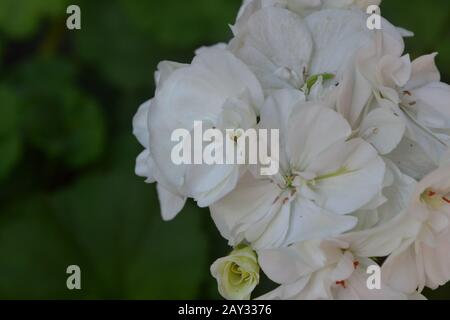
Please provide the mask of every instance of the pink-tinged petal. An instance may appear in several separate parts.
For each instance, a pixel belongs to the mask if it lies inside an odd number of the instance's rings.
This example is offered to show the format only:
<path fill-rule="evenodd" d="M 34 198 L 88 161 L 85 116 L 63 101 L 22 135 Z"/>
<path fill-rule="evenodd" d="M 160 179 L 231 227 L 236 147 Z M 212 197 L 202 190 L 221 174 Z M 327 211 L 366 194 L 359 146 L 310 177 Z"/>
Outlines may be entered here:
<path fill-rule="evenodd" d="M 440 73 L 435 63 L 435 59 L 437 52 L 432 54 L 426 55 L 420 57 L 416 59 L 412 62 L 412 71 L 411 78 L 405 86 L 405 90 L 411 90 L 422 87 L 430 83 L 440 81 Z"/>

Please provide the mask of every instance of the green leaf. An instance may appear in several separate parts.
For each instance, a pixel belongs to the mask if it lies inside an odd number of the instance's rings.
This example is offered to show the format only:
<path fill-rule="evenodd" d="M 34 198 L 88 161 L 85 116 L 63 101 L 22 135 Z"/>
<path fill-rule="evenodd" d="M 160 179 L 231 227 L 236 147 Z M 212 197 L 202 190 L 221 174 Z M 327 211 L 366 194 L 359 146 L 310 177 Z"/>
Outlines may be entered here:
<path fill-rule="evenodd" d="M 22 146 L 21 141 L 18 135 L 12 134 L 13 135 L 0 136 L 0 180 L 1 183 L 10 173 L 20 158 L 22 150 Z"/>
<path fill-rule="evenodd" d="M 207 244 L 208 240 L 205 236 L 202 226 L 202 218 L 210 219 L 209 214 L 204 217 L 199 216 L 206 213 L 200 210 L 191 203 L 174 221 L 164 222 L 158 217 L 143 237 L 143 244 L 139 249 L 127 275 L 126 288 L 127 296 L 134 299 L 187 299 L 198 298 L 205 278 L 210 278 L 209 266 L 210 262 L 207 258 Z"/>
<path fill-rule="evenodd" d="M 228 24 L 233 23 L 241 0 L 215 0 L 213 7 L 209 0 L 183 1 L 176 0 L 156 1 L 118 1 L 96 0 L 96 1 L 81 1 L 83 28 L 80 32 L 72 33 L 75 41 L 75 49 L 82 61 L 86 62 L 97 70 L 105 81 L 113 85 L 122 91 L 148 90 L 148 96 L 152 96 L 153 76 L 157 63 L 162 60 L 174 60 L 182 62 L 191 62 L 196 47 L 221 42 L 227 42 L 231 36 Z"/>
<path fill-rule="evenodd" d="M 82 22 L 83 26 L 81 31 L 69 34 L 74 39 L 76 53 L 83 62 L 94 67 L 95 71 L 99 73 L 106 84 L 114 85 L 122 91 L 131 91 L 137 88 L 144 88 L 150 90 L 153 84 L 153 73 L 157 65 L 156 52 L 161 49 L 145 33 L 135 28 L 116 2 L 99 0 L 82 2 Z M 98 12 L 103 12 L 99 16 Z"/>
<path fill-rule="evenodd" d="M 203 218 L 199 210 L 190 205 L 172 222 L 163 222 L 158 212 L 158 204 L 154 189 L 128 172 L 116 171 L 84 178 L 71 187 L 46 197 L 36 197 L 4 212 L 0 221 L 0 250 L 4 256 L 0 265 L 0 274 L 7 276 L 0 281 L 0 298 L 116 298 L 120 299 L 141 298 L 169 298 L 192 299 L 198 297 L 205 278 L 209 276 L 209 264 L 206 258 L 208 242 L 203 230 Z M 81 267 L 81 290 L 67 291 L 65 270 L 71 263 Z"/>
<path fill-rule="evenodd" d="M 2 37 L 0 35 L 0 72 L 2 67 L 3 62 L 3 58 L 4 46 Z"/>
<path fill-rule="evenodd" d="M 46 17 L 53 17 L 59 15 L 65 15 L 65 9 L 67 5 L 67 0 L 47 0 L 43 1 L 35 0 L 2 0 L 0 3 L 0 30 L 4 31 L 7 35 L 20 38 L 28 36 L 36 32 L 41 21 Z"/>
<path fill-rule="evenodd" d="M 117 172 L 110 175 L 85 179 L 72 188 L 57 195 L 54 200 L 56 216 L 65 228 L 66 232 L 76 238 L 80 247 L 92 263 L 95 272 L 108 289 L 107 293 L 108 297 L 145 298 L 193 298 L 197 293 L 202 279 L 209 274 L 208 265 L 205 260 L 206 239 L 201 229 L 201 220 L 198 212 L 188 207 L 174 222 L 164 223 L 158 213 L 158 203 L 152 188 L 128 173 Z"/>
<path fill-rule="evenodd" d="M 31 299 L 44 298 L 67 298 L 71 296 L 71 292 L 66 287 L 66 270 L 67 266 L 81 261 L 81 257 L 77 255 L 74 247 L 67 241 L 60 228 L 51 216 L 49 208 L 42 197 L 36 197 L 3 212 L 0 219 L 0 251 L 2 255 L 0 266 L 0 298 L 7 299 L 27 298 Z"/>
<path fill-rule="evenodd" d="M 17 96 L 14 91 L 10 88 L 5 86 L 0 86 L 0 135 L 10 134 L 12 132 L 17 130 L 18 126 L 18 116 L 19 100 Z"/>
<path fill-rule="evenodd" d="M 0 182 L 6 178 L 14 167 L 21 154 L 21 140 L 18 127 L 18 116 L 19 100 L 10 87 L 0 86 Z"/>
<path fill-rule="evenodd" d="M 37 59 L 22 66 L 14 77 L 17 89 L 22 93 L 22 99 L 24 100 L 23 119 L 26 136 L 32 146 L 43 152 L 49 159 L 54 161 L 61 160 L 67 165 L 73 168 L 78 168 L 96 161 L 103 152 L 106 131 L 103 114 L 95 101 L 79 90 L 75 84 L 75 71 L 71 64 L 63 60 Z"/>
<path fill-rule="evenodd" d="M 120 0 L 121 4 L 129 16 L 131 21 L 140 29 L 146 31 L 155 40 L 164 45 L 176 47 L 181 47 L 192 46 L 221 41 L 226 43 L 231 36 L 229 25 L 234 23 L 237 12 L 242 1 L 238 0 L 215 0 L 214 5 L 208 0 L 184 1 L 175 0 L 155 1 L 134 1 Z"/>
<path fill-rule="evenodd" d="M 449 22 L 450 2 L 446 0 L 422 1 L 424 0 L 410 0 L 407 5 L 399 1 L 383 1 L 381 9 L 382 15 L 397 26 L 400 26 L 414 32 L 415 36 L 406 40 L 407 47 L 406 52 L 411 53 L 413 58 L 421 55 L 443 50 L 444 46 L 449 43 Z M 444 66 L 450 65 L 450 55 L 440 57 L 440 59 L 445 61 Z"/>

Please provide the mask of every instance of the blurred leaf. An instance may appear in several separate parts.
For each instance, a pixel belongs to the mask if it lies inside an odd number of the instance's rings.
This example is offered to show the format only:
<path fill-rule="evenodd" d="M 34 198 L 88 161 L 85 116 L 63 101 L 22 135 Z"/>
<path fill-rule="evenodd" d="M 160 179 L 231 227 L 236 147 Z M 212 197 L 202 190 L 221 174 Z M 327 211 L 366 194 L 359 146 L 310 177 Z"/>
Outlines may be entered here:
<path fill-rule="evenodd" d="M 83 18 L 83 27 L 81 31 L 74 33 L 76 50 L 81 59 L 89 64 L 98 71 L 107 82 L 116 86 L 122 90 L 132 90 L 140 87 L 149 88 L 153 85 L 153 74 L 156 62 L 155 50 L 158 49 L 145 33 L 141 32 L 134 27 L 120 9 L 117 2 L 99 0 L 97 1 L 85 1 L 81 3 Z M 101 16 L 97 13 L 101 11 Z"/>
<path fill-rule="evenodd" d="M 450 285 L 448 282 L 446 285 L 438 287 L 437 289 L 433 290 L 426 288 L 425 289 L 422 293 L 427 299 L 432 300 L 439 300 L 446 299 L 448 300 L 450 296 Z"/>
<path fill-rule="evenodd" d="M 441 69 L 447 73 L 450 68 L 450 56 L 448 53 L 450 49 L 450 1 L 446 0 L 435 0 L 431 1 L 415 0 L 410 0 L 407 5 L 401 1 L 383 1 L 382 6 L 382 14 L 393 24 L 407 29 L 414 32 L 415 36 L 411 38 L 406 38 L 407 52 L 413 53 L 413 58 L 426 54 L 434 52 L 440 52 L 438 59 L 438 64 Z"/>
<path fill-rule="evenodd" d="M 24 100 L 24 122 L 27 138 L 34 147 L 44 152 L 50 160 L 62 160 L 67 165 L 74 168 L 82 167 L 96 160 L 102 154 L 105 137 L 105 123 L 100 109 L 94 101 L 76 89 L 74 81 L 74 67 L 63 60 L 38 59 L 24 65 L 15 76 L 17 87 Z"/>
<path fill-rule="evenodd" d="M 19 100 L 15 93 L 8 87 L 0 85 L 0 136 L 8 134 L 17 130 L 18 126 L 18 116 Z"/>
<path fill-rule="evenodd" d="M 21 146 L 21 141 L 18 135 L 12 134 L 13 135 L 0 136 L 0 182 L 1 182 L 8 176 L 10 172 L 14 167 L 16 163 L 19 159 L 22 151 Z"/>
<path fill-rule="evenodd" d="M 81 2 L 83 14 L 83 29 L 75 34 L 76 49 L 80 57 L 96 68 L 106 80 L 115 85 L 121 90 L 150 89 L 153 85 L 153 73 L 159 60 L 167 59 L 171 60 L 182 59 L 184 63 L 190 61 L 193 55 L 193 50 L 199 46 L 221 42 L 227 42 L 231 35 L 228 24 L 233 23 L 241 0 L 216 0 L 213 6 L 209 0 L 181 1 L 177 0 L 159 1 L 120 1 L 112 2 L 104 0 Z"/>
<path fill-rule="evenodd" d="M 53 95 L 57 95 L 67 87 L 70 86 L 74 86 L 74 82 L 76 74 L 76 68 L 70 61 L 57 57 L 54 58 L 37 56 L 17 66 L 16 67 L 12 77 L 13 82 L 15 83 L 21 93 L 27 96 L 32 96 L 45 97 Z"/>
<path fill-rule="evenodd" d="M 177 0 L 153 1 L 139 1 L 119 0 L 129 15 L 132 22 L 141 29 L 152 35 L 154 39 L 161 44 L 169 46 L 180 47 L 204 45 L 208 43 L 214 43 L 218 41 L 227 42 L 231 36 L 231 33 L 228 26 L 234 23 L 241 1 L 239 0 L 215 0 L 213 6 L 210 0 L 181 1 Z"/>
<path fill-rule="evenodd" d="M 18 114 L 19 100 L 11 90 L 11 89 L 1 85 L 0 90 L 0 182 L 6 178 L 17 162 L 21 154 L 21 140 L 18 128 Z"/>
<path fill-rule="evenodd" d="M 0 37 L 0 70 L 1 70 L 3 62 L 3 53 L 4 49 L 3 40 L 1 36 Z"/>
<path fill-rule="evenodd" d="M 7 34 L 14 37 L 25 37 L 30 35 L 36 31 L 39 24 L 43 18 L 50 16 L 61 15 L 65 15 L 65 9 L 67 4 L 67 0 L 47 0 L 43 1 L 37 0 L 2 0 L 0 3 L 0 29 L 4 31 Z"/>
<path fill-rule="evenodd" d="M 68 265 L 79 263 L 80 259 L 72 247 L 64 238 L 61 230 L 52 218 L 49 209 L 41 199 L 35 198 L 25 202 L 7 211 L 2 213 L 0 223 L 0 251 L 2 255 L 0 266 L 0 299 L 33 298 L 68 297 L 69 292 L 66 287 L 66 269 Z"/>
<path fill-rule="evenodd" d="M 25 203 L 8 211 L 0 224 L 0 250 L 5 258 L 0 265 L 0 298 L 58 298 L 67 297 L 90 298 L 197 298 L 202 281 L 209 273 L 206 258 L 207 240 L 202 230 L 200 213 L 189 206 L 173 223 L 164 223 L 157 212 L 157 200 L 151 188 L 129 174 L 118 172 L 82 179 L 72 187 L 57 193 L 46 202 L 46 198 Z M 65 271 L 69 264 L 80 265 L 82 291 L 68 291 L 65 287 L 66 276 Z"/>
<path fill-rule="evenodd" d="M 56 158 L 63 159 L 66 164 L 75 168 L 84 166 L 96 160 L 102 152 L 105 136 L 105 129 L 102 116 L 96 103 L 75 91 L 67 88 L 59 94 L 59 102 L 50 102 L 45 105 L 45 109 L 37 108 L 36 105 L 29 105 L 26 111 L 27 117 L 27 131 L 29 139 L 35 147 L 45 152 L 49 158 L 54 159 Z"/>
<path fill-rule="evenodd" d="M 135 299 L 189 299 L 198 298 L 200 288 L 206 278 L 210 277 L 209 266 L 210 261 L 207 260 L 207 246 L 208 240 L 205 236 L 201 214 L 206 214 L 190 203 L 177 218 L 169 223 L 162 222 L 159 216 L 149 229 L 147 229 L 143 237 L 143 242 L 138 251 L 135 260 L 129 263 L 131 269 L 127 273 L 126 289 L 128 297 Z"/>

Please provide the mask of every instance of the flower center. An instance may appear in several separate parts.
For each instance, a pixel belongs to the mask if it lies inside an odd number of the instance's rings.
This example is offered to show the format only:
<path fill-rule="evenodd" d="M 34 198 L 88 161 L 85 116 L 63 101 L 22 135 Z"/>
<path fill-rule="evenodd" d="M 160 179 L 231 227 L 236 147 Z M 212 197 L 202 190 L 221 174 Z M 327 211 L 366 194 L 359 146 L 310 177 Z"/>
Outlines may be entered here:
<path fill-rule="evenodd" d="M 282 182 L 278 181 L 272 180 L 272 182 L 277 184 L 277 185 L 282 191 L 282 193 L 274 199 L 273 204 L 274 204 L 279 201 L 281 201 L 283 205 L 285 204 L 293 198 L 296 194 L 301 183 L 297 180 L 301 178 L 298 175 L 294 174 L 290 174 L 282 177 Z"/>
<path fill-rule="evenodd" d="M 345 289 L 347 288 L 347 285 L 346 280 L 340 280 L 335 282 L 336 285 L 340 286 Z M 353 263 L 353 266 L 355 270 L 359 267 L 360 264 L 359 261 L 355 260 Z"/>
<path fill-rule="evenodd" d="M 435 210 L 437 210 L 447 204 L 450 204 L 450 199 L 449 195 L 443 195 L 431 189 L 427 189 L 421 194 L 420 198 L 423 203 L 424 203 L 429 207 Z"/>
<path fill-rule="evenodd" d="M 401 95 L 402 105 L 407 108 L 415 106 L 417 102 L 412 98 L 412 94 L 410 91 L 406 90 L 404 90 Z"/>
<path fill-rule="evenodd" d="M 243 130 L 241 129 L 236 129 L 229 133 L 229 138 L 235 142 L 236 144 L 238 140 L 243 134 Z"/>
<path fill-rule="evenodd" d="M 233 262 L 231 264 L 230 270 L 231 272 L 230 277 L 230 281 L 231 281 L 233 285 L 239 285 L 243 283 L 244 282 L 248 282 L 252 280 L 252 275 L 248 272 L 244 270 L 237 264 Z"/>
<path fill-rule="evenodd" d="M 296 188 L 293 184 L 296 177 L 296 175 L 289 175 L 284 177 L 286 188 L 290 189 L 294 189 Z"/>

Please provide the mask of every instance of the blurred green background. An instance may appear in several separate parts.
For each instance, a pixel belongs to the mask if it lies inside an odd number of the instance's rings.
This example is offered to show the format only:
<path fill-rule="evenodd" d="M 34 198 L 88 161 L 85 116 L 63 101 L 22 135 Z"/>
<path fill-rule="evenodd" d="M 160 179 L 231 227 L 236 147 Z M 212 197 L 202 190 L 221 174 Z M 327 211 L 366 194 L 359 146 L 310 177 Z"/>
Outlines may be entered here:
<path fill-rule="evenodd" d="M 199 210 L 191 202 L 174 221 L 167 223 L 161 221 L 154 185 L 148 185 L 134 174 L 135 158 L 142 149 L 132 135 L 131 120 L 139 104 L 152 97 L 154 89 L 153 73 L 159 60 L 191 61 L 195 48 L 228 40 L 232 36 L 227 24 L 233 23 L 241 0 L 94 0 L 77 1 L 55 0 L 0 0 L 0 298 L 62 298 L 173 299 L 218 298 L 215 280 L 209 275 L 209 266 L 217 258 L 226 254 L 228 248 L 215 229 L 207 210 Z M 441 52 L 437 59 L 445 81 L 450 82 L 450 0 L 385 0 L 381 13 L 394 23 L 416 32 L 416 37 L 406 41 L 413 58 L 434 51 Z M 68 4 L 78 4 L 81 8 L 82 30 L 69 31 L 65 28 Z M 73 264 L 81 266 L 81 290 L 68 291 L 66 287 L 66 267 Z M 450 286 L 426 295 L 436 298 L 450 298 Z"/>

